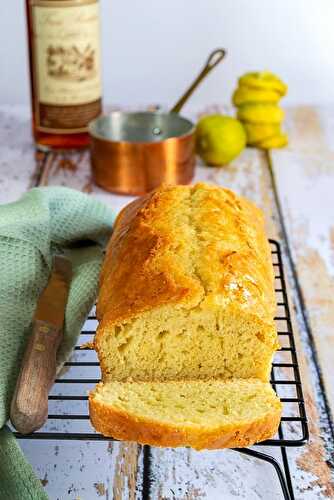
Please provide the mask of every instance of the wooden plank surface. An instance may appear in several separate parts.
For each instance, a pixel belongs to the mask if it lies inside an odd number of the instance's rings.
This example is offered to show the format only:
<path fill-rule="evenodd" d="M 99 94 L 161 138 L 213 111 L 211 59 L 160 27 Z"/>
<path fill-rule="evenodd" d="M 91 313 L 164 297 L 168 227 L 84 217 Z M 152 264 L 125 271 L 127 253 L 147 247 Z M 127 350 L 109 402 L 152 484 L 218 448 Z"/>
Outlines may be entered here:
<path fill-rule="evenodd" d="M 143 455 L 141 447 L 127 443 L 54 443 L 41 443 L 25 441 L 21 443 L 27 456 L 38 472 L 51 498 L 78 498 L 82 500 L 98 498 L 141 498 L 142 487 Z M 150 485 L 145 484 L 145 491 L 150 490 L 151 499 L 189 499 L 193 498 L 226 499 L 238 497 L 250 499 L 281 499 L 279 484 L 270 465 L 232 451 L 197 452 L 184 449 L 161 449 L 152 448 L 150 453 L 151 467 Z M 310 423 L 311 439 L 307 447 L 288 451 L 291 472 L 297 499 L 322 499 L 334 497 L 330 468 L 326 462 L 328 455 L 320 432 L 329 439 L 328 419 L 321 400 L 315 392 L 319 384 L 317 369 L 310 354 L 310 346 L 292 271 L 287 256 L 287 248 L 283 241 L 284 258 L 288 275 L 290 302 L 293 306 L 293 319 L 301 367 L 301 372 Z M 248 150 L 230 166 L 220 170 L 203 167 L 197 167 L 196 179 L 227 186 L 255 201 L 265 211 L 268 235 L 282 241 L 283 236 L 269 169 L 265 155 L 255 150 Z M 133 198 L 107 194 L 91 184 L 88 154 L 62 157 L 50 157 L 44 166 L 44 172 L 40 179 L 44 185 L 64 185 L 88 192 L 112 206 L 116 212 Z M 22 159 L 29 165 L 27 178 L 36 172 L 31 147 Z M 24 190 L 20 181 L 17 188 L 12 176 L 11 199 L 15 198 Z M 12 133 L 9 141 L 18 158 L 21 147 Z M 278 449 L 262 450 L 278 457 Z M 0 135 L 6 133 L 2 128 L 7 119 L 0 120 Z M 7 169 L 0 170 L 0 179 L 6 179 Z M 299 132 L 294 129 L 295 141 L 301 141 Z M 0 202 L 7 197 L 0 192 Z M 24 121 L 23 115 L 19 114 L 18 121 Z M 0 158 L 8 154 L 6 149 Z"/>
<path fill-rule="evenodd" d="M 295 267 L 297 272 L 309 328 L 319 362 L 320 370 L 332 415 L 334 414 L 334 239 L 334 108 L 304 108 L 288 111 L 287 122 L 290 138 L 290 146 L 286 149 L 271 152 L 271 160 L 281 209 Z"/>
<path fill-rule="evenodd" d="M 29 113 L 27 108 L 15 107 L 1 107 L 0 112 L 0 203 L 7 203 L 15 200 L 28 189 L 33 186 L 40 166 L 40 162 L 36 162 L 36 154 L 31 139 L 31 123 Z"/>

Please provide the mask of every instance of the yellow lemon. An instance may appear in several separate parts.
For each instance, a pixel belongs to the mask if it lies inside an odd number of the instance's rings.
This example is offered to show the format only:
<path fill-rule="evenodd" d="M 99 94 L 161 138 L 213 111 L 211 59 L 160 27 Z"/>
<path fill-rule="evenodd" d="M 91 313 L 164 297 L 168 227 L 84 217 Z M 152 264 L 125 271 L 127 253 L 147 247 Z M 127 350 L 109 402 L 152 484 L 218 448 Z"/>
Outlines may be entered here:
<path fill-rule="evenodd" d="M 244 85 L 248 87 L 261 90 L 266 89 L 273 90 L 277 92 L 283 97 L 287 92 L 287 86 L 282 80 L 272 73 L 267 71 L 261 72 L 251 72 L 246 74 L 239 78 L 239 86 Z"/>
<path fill-rule="evenodd" d="M 264 124 L 244 123 L 244 127 L 247 135 L 247 143 L 251 145 L 256 145 L 260 141 L 276 136 L 280 134 L 280 124 Z"/>
<path fill-rule="evenodd" d="M 246 104 L 239 107 L 237 114 L 238 119 L 242 121 L 253 123 L 278 124 L 282 122 L 284 118 L 284 112 L 279 106 L 270 104 Z"/>
<path fill-rule="evenodd" d="M 266 149 L 281 148 L 287 145 L 288 143 L 288 138 L 286 134 L 281 134 L 265 139 L 257 143 L 257 147 L 261 148 L 262 149 Z"/>
<path fill-rule="evenodd" d="M 200 119 L 196 128 L 196 151 L 206 164 L 214 166 L 220 166 L 228 164 L 232 160 L 239 155 L 246 145 L 246 133 L 241 123 L 236 119 L 229 116 L 218 115 L 207 115 Z"/>
<path fill-rule="evenodd" d="M 275 91 L 269 89 L 267 90 L 255 89 L 244 86 L 239 86 L 235 91 L 232 98 L 232 102 L 236 107 L 244 104 L 251 103 L 269 103 L 276 104 L 281 97 L 279 93 Z"/>

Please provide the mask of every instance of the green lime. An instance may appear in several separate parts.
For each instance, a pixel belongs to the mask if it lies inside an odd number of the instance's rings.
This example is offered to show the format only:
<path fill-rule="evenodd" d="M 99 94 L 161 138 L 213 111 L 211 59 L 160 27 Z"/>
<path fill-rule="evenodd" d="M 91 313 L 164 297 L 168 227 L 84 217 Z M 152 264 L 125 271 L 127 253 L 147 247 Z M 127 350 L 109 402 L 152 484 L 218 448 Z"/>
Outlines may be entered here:
<path fill-rule="evenodd" d="M 217 114 L 215 115 L 207 115 L 200 119 L 196 128 L 196 152 L 206 164 L 214 166 L 220 166 L 225 165 L 238 156 L 245 147 L 246 143 L 246 133 L 241 123 L 237 119 L 227 116 Z"/>

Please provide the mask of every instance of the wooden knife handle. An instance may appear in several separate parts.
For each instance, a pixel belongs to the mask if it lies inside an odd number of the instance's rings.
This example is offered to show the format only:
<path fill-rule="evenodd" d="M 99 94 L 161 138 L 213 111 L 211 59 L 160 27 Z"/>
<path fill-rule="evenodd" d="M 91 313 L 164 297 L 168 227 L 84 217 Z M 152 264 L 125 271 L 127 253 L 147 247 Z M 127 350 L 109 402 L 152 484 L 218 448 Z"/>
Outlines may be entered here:
<path fill-rule="evenodd" d="M 54 381 L 56 373 L 56 354 L 64 331 L 46 322 L 36 320 L 33 324 L 33 331 L 26 348 L 12 401 L 10 415 L 11 422 L 18 431 L 23 434 L 28 434 L 38 429 L 43 425 L 47 418 L 48 412 L 48 393 Z"/>

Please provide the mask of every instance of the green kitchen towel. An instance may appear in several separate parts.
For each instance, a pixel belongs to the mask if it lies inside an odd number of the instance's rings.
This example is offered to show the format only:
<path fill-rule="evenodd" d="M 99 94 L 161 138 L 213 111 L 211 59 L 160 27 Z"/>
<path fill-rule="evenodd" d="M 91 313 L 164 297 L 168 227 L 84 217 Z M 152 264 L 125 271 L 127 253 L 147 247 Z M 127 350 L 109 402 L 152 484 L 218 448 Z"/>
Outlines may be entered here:
<path fill-rule="evenodd" d="M 47 498 L 39 480 L 35 476 L 19 447 L 14 436 L 5 425 L 8 419 L 10 404 L 26 342 L 31 330 L 31 324 L 38 297 L 48 281 L 52 265 L 52 255 L 65 249 L 72 262 L 73 274 L 65 317 L 64 338 L 57 355 L 58 371 L 71 353 L 86 317 L 96 298 L 98 278 L 104 248 L 111 232 L 114 217 L 110 209 L 88 195 L 66 188 L 58 187 L 50 188 L 34 188 L 16 202 L 0 206 L 0 391 L 0 500 L 37 500 Z M 86 245 L 80 247 L 80 241 L 85 241 Z"/>

